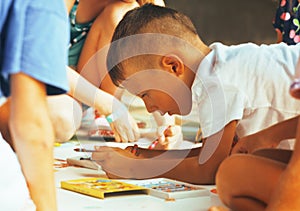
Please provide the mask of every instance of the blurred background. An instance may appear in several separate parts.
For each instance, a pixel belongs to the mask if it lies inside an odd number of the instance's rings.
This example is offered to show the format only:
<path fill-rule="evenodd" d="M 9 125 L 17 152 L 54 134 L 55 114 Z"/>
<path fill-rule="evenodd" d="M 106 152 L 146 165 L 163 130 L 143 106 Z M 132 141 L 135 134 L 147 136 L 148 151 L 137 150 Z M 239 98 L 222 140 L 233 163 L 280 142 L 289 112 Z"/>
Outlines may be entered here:
<path fill-rule="evenodd" d="M 182 12 L 190 17 L 195 25 L 201 38 L 206 44 L 210 44 L 213 42 L 221 42 L 225 44 L 236 44 L 244 42 L 253 42 L 259 44 L 265 43 L 268 44 L 276 42 L 276 34 L 272 25 L 272 20 L 275 14 L 276 9 L 278 5 L 278 0 L 253 0 L 249 1 L 245 0 L 228 0 L 224 1 L 220 0 L 165 0 L 166 6 L 170 7 Z"/>

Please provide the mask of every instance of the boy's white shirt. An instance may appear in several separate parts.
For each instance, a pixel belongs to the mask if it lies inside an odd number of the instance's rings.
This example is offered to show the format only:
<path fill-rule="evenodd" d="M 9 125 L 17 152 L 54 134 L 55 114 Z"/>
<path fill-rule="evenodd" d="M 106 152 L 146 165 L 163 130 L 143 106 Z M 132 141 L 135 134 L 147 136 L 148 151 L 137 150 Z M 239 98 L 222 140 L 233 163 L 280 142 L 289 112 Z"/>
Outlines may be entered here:
<path fill-rule="evenodd" d="M 200 122 L 204 137 L 207 137 L 223 129 L 226 124 L 233 120 L 238 120 L 236 134 L 240 137 L 254 133 L 280 121 L 290 118 L 300 114 L 300 101 L 292 98 L 289 94 L 289 88 L 294 78 L 296 65 L 300 54 L 300 45 L 296 46 L 287 46 L 286 44 L 260 45 L 249 43 L 230 46 L 226 46 L 220 43 L 213 43 L 210 47 L 212 50 L 203 60 L 196 71 L 196 76 L 192 86 L 193 100 L 198 106 Z"/>

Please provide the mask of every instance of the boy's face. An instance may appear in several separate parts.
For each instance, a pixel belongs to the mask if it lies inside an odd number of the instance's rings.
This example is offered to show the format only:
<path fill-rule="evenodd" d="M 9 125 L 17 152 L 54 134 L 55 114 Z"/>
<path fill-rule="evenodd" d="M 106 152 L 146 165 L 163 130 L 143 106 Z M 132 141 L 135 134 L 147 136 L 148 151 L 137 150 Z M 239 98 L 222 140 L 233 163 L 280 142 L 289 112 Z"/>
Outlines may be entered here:
<path fill-rule="evenodd" d="M 126 80 L 122 84 L 122 86 L 135 95 L 141 98 L 144 102 L 148 112 L 153 113 L 151 112 L 157 111 L 163 116 L 166 112 L 170 115 L 176 114 L 183 115 L 187 115 L 190 111 L 190 106 L 191 102 L 190 95 L 191 97 L 190 90 L 179 77 L 163 69 L 155 69 L 139 70 L 137 69 L 139 65 L 131 65 L 127 64 L 124 68 L 125 72 L 125 76 Z"/>
<path fill-rule="evenodd" d="M 144 102 L 148 112 L 153 113 L 151 112 L 157 111 L 162 115 L 166 114 L 167 113 L 170 115 L 176 114 L 180 114 L 180 112 L 179 108 L 173 98 L 171 97 L 166 93 L 162 91 L 151 89 L 150 90 L 146 90 L 141 92 L 137 94 Z"/>

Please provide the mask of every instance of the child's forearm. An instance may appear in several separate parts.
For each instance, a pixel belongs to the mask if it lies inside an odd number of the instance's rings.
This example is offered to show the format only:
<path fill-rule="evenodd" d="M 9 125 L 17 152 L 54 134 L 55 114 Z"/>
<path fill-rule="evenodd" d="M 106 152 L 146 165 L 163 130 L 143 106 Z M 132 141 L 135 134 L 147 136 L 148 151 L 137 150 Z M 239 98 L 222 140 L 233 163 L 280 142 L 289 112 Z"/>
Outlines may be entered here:
<path fill-rule="evenodd" d="M 268 128 L 257 133 L 257 134 L 260 140 L 261 139 L 271 140 L 278 144 L 279 144 L 280 141 L 287 139 L 295 138 L 296 134 L 297 127 L 298 123 L 298 116 L 295 117 L 281 122 L 280 122 Z"/>
<path fill-rule="evenodd" d="M 204 143 L 209 147 L 203 148 L 198 148 L 183 150 L 157 150 L 139 149 L 137 153 L 138 155 L 137 160 L 134 160 L 130 165 L 132 170 L 132 177 L 138 179 L 142 179 L 154 177 L 165 177 L 179 180 L 196 184 L 215 184 L 215 176 L 219 165 L 229 154 L 232 142 L 234 132 L 235 122 L 233 122 L 226 127 L 226 130 L 212 136 L 209 140 L 212 144 Z M 214 145 L 214 143 L 217 144 L 215 151 L 211 151 L 210 146 Z M 198 160 L 201 156 L 208 159 L 206 160 Z M 153 171 L 158 172 L 158 173 L 151 177 Z M 223 140 L 219 140 L 219 138 L 223 138 Z M 143 171 L 140 170 L 142 166 Z"/>
<path fill-rule="evenodd" d="M 178 152 L 174 151 L 175 155 L 180 156 L 176 158 L 171 156 L 174 162 L 177 159 L 178 164 L 169 170 L 165 172 L 161 175 L 166 177 L 180 180 L 197 184 L 214 184 L 217 170 L 221 162 L 229 155 L 235 132 L 236 125 L 236 121 L 232 121 L 225 126 L 224 130 L 217 133 L 206 139 L 206 140 L 202 148 L 193 149 L 187 153 L 183 150 Z"/>
<path fill-rule="evenodd" d="M 191 183 L 196 184 L 214 184 L 215 174 L 217 169 L 214 165 L 206 164 L 199 164 L 199 147 L 196 151 L 192 151 L 189 153 L 184 150 L 179 151 L 166 151 L 154 157 L 150 158 L 149 159 L 149 155 L 146 155 L 147 159 L 136 160 L 133 166 L 138 166 L 133 168 L 133 178 L 140 179 L 150 178 L 157 177 L 164 177 Z M 143 171 L 141 171 L 141 166 L 143 167 Z"/>
<path fill-rule="evenodd" d="M 105 115 L 108 115 L 112 113 L 112 109 L 114 100 L 114 98 L 117 103 L 119 103 L 117 99 L 116 99 L 111 95 L 101 90 L 95 86 L 93 85 L 74 70 L 69 67 L 67 67 L 67 73 L 70 89 L 70 90 L 69 94 L 76 99 L 83 103 L 87 104 L 87 105 L 95 108 L 101 113 Z"/>
<path fill-rule="evenodd" d="M 138 159 L 132 161 L 130 165 L 132 170 L 131 177 L 137 179 L 144 179 L 149 178 L 162 177 L 174 179 L 191 183 L 198 184 L 214 184 L 215 167 L 208 164 L 199 164 L 199 153 L 202 148 L 196 148 L 191 150 L 152 150 L 140 149 Z"/>

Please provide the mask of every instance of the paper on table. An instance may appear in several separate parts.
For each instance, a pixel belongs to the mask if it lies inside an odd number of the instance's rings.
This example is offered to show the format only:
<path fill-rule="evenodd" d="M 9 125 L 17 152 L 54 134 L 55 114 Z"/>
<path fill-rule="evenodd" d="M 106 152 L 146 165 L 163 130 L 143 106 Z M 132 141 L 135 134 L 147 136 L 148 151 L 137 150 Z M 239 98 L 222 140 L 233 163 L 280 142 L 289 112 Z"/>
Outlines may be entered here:
<path fill-rule="evenodd" d="M 87 143 L 82 146 L 84 149 L 89 150 L 94 150 L 95 146 L 101 146 L 118 147 L 124 149 L 129 146 L 132 146 L 136 144 L 140 147 L 143 148 L 148 148 L 154 139 L 146 138 L 141 138 L 136 142 L 127 143 L 109 142 L 102 141 L 91 143 Z M 183 140 L 178 148 L 175 149 L 189 149 L 198 147 L 202 146 L 202 143 L 200 143 L 196 144 L 190 141 Z"/>

